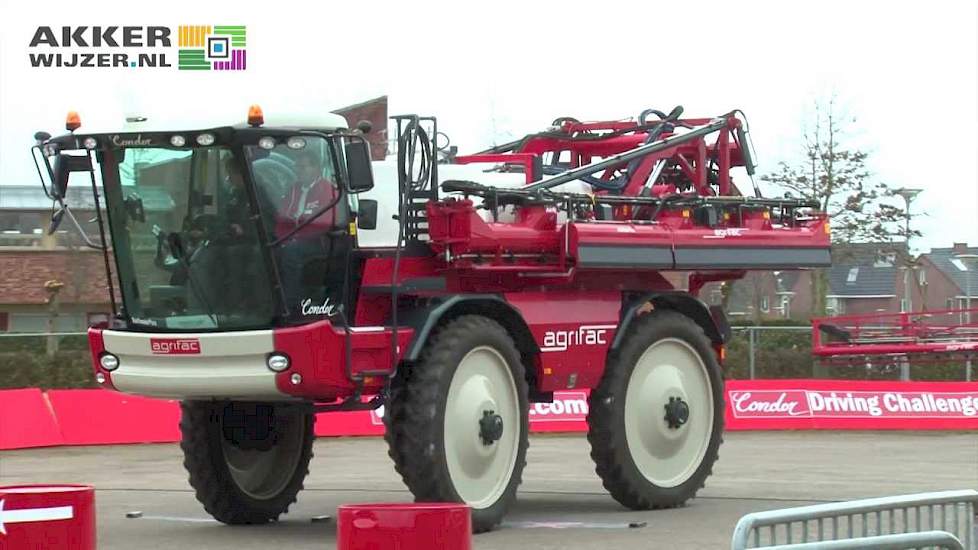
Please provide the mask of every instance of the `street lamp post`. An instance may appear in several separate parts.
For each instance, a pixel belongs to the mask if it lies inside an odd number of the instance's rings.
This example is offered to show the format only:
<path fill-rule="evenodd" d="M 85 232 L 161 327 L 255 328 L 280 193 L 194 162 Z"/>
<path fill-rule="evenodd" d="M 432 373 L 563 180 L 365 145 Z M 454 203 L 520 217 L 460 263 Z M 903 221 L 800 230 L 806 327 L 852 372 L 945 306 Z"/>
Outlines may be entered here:
<path fill-rule="evenodd" d="M 910 284 L 911 264 L 910 260 L 911 252 L 910 246 L 911 234 L 911 202 L 918 194 L 922 192 L 922 189 L 910 188 L 901 188 L 894 191 L 905 200 L 906 208 L 906 214 L 905 235 L 907 251 L 908 256 L 904 273 L 904 292 L 906 303 L 906 311 L 913 312 Z"/>

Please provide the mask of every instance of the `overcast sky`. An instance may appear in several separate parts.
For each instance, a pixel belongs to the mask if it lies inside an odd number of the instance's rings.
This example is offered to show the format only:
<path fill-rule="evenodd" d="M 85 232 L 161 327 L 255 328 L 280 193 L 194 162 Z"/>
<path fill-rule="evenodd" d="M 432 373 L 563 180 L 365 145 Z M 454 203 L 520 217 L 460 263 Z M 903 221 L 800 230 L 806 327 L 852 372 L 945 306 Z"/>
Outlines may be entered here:
<path fill-rule="evenodd" d="M 395 2 L 332 2 L 300 4 L 296 2 L 99 2 L 97 9 L 83 9 L 77 2 L 0 0 L 4 16 L 0 40 L 0 194 L 3 184 L 34 184 L 36 178 L 28 151 L 35 130 L 61 133 L 65 111 L 78 110 L 86 127 L 121 120 L 124 113 L 138 111 L 150 116 L 193 112 L 226 113 L 230 122 L 241 122 L 251 102 L 269 111 L 332 109 L 382 94 L 390 95 L 391 112 L 432 113 L 462 152 L 473 152 L 489 144 L 540 129 L 559 115 L 587 119 L 628 117 L 650 106 L 665 110 L 682 103 L 688 115 L 709 116 L 740 108 L 748 115 L 762 173 L 798 154 L 802 123 L 814 100 L 834 93 L 856 121 L 852 143 L 872 152 L 871 165 L 880 179 L 891 185 L 925 189 L 914 205 L 914 225 L 925 233 L 914 248 L 949 246 L 953 240 L 978 245 L 978 96 L 976 92 L 978 12 L 973 1 L 883 2 L 582 2 Z M 248 69 L 240 73 L 141 69 L 42 69 L 30 67 L 27 47 L 38 25 L 177 25 L 182 24 L 247 24 Z"/>

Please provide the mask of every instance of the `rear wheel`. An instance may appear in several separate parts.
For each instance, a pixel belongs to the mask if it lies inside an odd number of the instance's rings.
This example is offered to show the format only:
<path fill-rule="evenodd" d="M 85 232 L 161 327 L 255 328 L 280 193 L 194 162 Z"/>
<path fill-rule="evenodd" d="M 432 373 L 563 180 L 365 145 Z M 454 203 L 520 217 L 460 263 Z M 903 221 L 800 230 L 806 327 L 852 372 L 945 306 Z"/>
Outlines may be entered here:
<path fill-rule="evenodd" d="M 197 498 L 214 518 L 227 524 L 244 524 L 263 523 L 276 520 L 296 499 L 308 470 L 314 438 L 313 415 L 294 406 L 262 403 L 224 403 L 188 401 L 181 403 L 182 417 L 180 425 L 182 434 L 181 447 L 184 453 L 184 462 Z"/>
<path fill-rule="evenodd" d="M 702 488 L 717 458 L 722 435 L 724 407 L 722 374 L 709 340 L 698 325 L 686 316 L 670 311 L 657 311 L 638 319 L 619 349 L 610 356 L 601 384 L 591 393 L 588 438 L 592 448 L 591 455 L 605 487 L 618 502 L 632 509 L 666 508 L 682 505 Z"/>
<path fill-rule="evenodd" d="M 418 501 L 446 501 L 467 503 L 472 509 L 473 529 L 477 532 L 487 531 L 499 523 L 514 500 L 524 466 L 528 442 L 528 410 L 527 387 L 520 355 L 507 331 L 496 322 L 480 316 L 469 315 L 450 321 L 432 339 L 425 350 L 422 359 L 401 382 L 386 410 L 387 439 L 396 469 Z"/>

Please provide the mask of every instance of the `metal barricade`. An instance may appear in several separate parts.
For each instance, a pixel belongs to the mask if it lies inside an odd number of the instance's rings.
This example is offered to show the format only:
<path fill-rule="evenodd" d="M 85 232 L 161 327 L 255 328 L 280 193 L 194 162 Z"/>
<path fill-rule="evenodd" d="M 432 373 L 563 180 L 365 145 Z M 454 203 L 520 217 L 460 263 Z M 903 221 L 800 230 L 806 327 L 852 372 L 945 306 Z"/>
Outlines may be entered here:
<path fill-rule="evenodd" d="M 752 513 L 741 518 L 733 532 L 732 550 L 752 548 L 803 550 L 818 548 L 843 550 L 873 548 L 907 549 L 931 547 L 975 550 L 975 513 L 978 502 L 978 492 L 971 489 L 895 496 L 808 506 Z"/>

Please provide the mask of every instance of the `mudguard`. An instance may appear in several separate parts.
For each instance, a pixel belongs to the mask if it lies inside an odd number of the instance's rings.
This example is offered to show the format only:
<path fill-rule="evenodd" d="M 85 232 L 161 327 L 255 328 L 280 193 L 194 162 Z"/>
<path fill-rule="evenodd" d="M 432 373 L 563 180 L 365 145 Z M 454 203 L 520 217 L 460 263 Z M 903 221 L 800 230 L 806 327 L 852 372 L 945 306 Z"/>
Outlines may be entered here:
<path fill-rule="evenodd" d="M 707 306 L 704 302 L 692 295 L 684 292 L 654 292 L 640 295 L 629 301 L 629 305 L 623 309 L 622 319 L 611 346 L 612 350 L 616 349 L 628 330 L 630 324 L 638 314 L 639 310 L 647 303 L 651 302 L 655 308 L 672 310 L 683 314 L 692 319 L 702 327 L 708 338 L 716 345 L 722 345 L 729 341 L 732 333 L 728 322 L 720 306 Z"/>
<path fill-rule="evenodd" d="M 501 297 L 494 294 L 462 294 L 429 303 L 427 306 L 402 312 L 404 324 L 414 329 L 414 336 L 402 360 L 413 361 L 418 359 L 427 341 L 436 327 L 442 322 L 461 315 L 472 314 L 482 315 L 493 319 L 501 324 L 509 331 L 521 353 L 526 354 L 539 353 L 539 348 L 521 314 Z"/>

